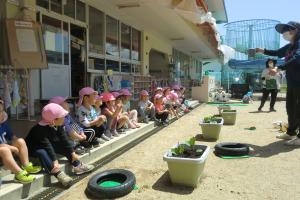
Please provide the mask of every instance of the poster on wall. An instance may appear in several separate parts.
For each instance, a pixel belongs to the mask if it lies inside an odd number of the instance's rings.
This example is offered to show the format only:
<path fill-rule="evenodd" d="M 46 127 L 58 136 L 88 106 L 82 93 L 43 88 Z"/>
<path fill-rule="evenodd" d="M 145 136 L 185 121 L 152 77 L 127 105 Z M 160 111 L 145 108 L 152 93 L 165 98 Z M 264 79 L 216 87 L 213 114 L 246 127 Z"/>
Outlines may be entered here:
<path fill-rule="evenodd" d="M 26 21 L 10 19 L 6 19 L 6 35 L 8 43 L 9 56 L 6 60 L 6 64 L 10 64 L 17 69 L 22 69 L 26 68 L 31 69 L 43 69 L 48 68 L 47 59 L 45 51 L 44 44 L 41 27 L 39 23 L 32 21 Z"/>

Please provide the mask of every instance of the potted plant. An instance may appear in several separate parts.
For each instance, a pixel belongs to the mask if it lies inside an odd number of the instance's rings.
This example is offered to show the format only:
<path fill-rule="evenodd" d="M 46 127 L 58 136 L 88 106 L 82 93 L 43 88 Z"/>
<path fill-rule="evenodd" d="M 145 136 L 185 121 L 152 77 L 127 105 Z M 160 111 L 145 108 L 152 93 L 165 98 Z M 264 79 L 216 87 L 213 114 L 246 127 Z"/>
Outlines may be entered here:
<path fill-rule="evenodd" d="M 230 110 L 223 110 L 221 114 L 221 115 L 224 120 L 224 125 L 233 125 L 236 123 L 237 111 L 235 110 L 228 109 Z"/>
<path fill-rule="evenodd" d="M 204 140 L 205 139 L 212 139 L 216 140 L 219 139 L 220 131 L 221 133 L 221 128 L 223 124 L 224 121 L 223 118 L 214 116 L 206 116 L 208 117 L 204 117 L 204 119 L 200 121 L 200 125 L 202 130 Z"/>
<path fill-rule="evenodd" d="M 177 144 L 176 146 L 165 153 L 163 159 L 167 162 L 168 166 L 169 173 L 172 184 L 186 185 L 185 186 L 197 187 L 198 184 L 204 169 L 204 166 L 210 150 L 210 146 L 202 145 L 195 144 L 196 139 L 194 137 L 185 143 Z"/>

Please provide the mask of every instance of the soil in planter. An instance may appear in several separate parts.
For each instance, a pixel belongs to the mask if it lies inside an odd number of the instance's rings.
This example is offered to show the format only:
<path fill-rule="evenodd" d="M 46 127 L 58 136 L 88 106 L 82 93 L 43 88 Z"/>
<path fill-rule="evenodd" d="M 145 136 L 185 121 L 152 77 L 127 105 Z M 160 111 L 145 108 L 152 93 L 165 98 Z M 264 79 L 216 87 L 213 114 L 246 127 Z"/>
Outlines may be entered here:
<path fill-rule="evenodd" d="M 206 147 L 199 146 L 195 146 L 191 147 L 189 145 L 183 144 L 179 144 L 184 146 L 184 150 L 183 154 L 178 155 L 174 155 L 173 153 L 172 157 L 189 158 L 197 158 L 201 157 L 204 152 L 206 149 Z"/>

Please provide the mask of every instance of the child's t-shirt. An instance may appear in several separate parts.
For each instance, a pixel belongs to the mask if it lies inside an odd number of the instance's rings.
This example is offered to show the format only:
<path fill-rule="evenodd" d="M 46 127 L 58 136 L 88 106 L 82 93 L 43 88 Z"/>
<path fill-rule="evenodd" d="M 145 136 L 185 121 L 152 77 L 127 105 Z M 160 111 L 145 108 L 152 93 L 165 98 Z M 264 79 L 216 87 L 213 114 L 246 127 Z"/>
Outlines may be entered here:
<path fill-rule="evenodd" d="M 164 105 L 162 104 L 156 104 L 155 106 L 155 110 L 158 112 L 160 112 L 164 110 Z"/>
<path fill-rule="evenodd" d="M 152 105 L 152 102 L 150 100 L 144 101 L 140 100 L 138 103 L 138 107 L 143 110 L 148 107 Z"/>
<path fill-rule="evenodd" d="M 73 131 L 74 131 L 78 134 L 82 133 L 83 132 L 83 128 L 78 125 L 74 120 L 70 114 L 69 114 L 65 117 L 64 124 L 65 128 L 67 133 L 69 134 Z"/>
<path fill-rule="evenodd" d="M 95 113 L 97 113 L 94 107 L 90 106 L 90 109 L 85 108 L 84 106 L 80 106 L 78 109 L 77 114 L 79 123 L 83 126 L 86 127 L 91 127 L 90 122 L 95 120 L 97 118 L 97 114 Z"/>
<path fill-rule="evenodd" d="M 114 113 L 115 111 L 115 109 L 114 108 L 110 108 L 106 107 L 103 109 L 103 113 L 107 118 L 111 118 L 111 116 L 107 113 L 111 112 Z"/>
<path fill-rule="evenodd" d="M 64 128 L 63 126 L 56 127 L 52 127 L 48 125 L 46 126 L 42 126 L 38 124 L 33 127 L 32 128 L 29 133 L 25 139 L 28 149 L 29 147 L 29 152 L 34 152 L 38 149 L 45 149 L 49 156 L 50 156 L 51 160 L 57 160 L 57 156 L 55 150 L 55 146 L 60 146 L 66 154 L 70 155 L 74 152 L 73 147 L 73 145 L 68 138 Z"/>
<path fill-rule="evenodd" d="M 0 144 L 6 144 L 11 141 L 13 137 L 13 133 L 7 122 L 4 122 L 0 124 Z"/>

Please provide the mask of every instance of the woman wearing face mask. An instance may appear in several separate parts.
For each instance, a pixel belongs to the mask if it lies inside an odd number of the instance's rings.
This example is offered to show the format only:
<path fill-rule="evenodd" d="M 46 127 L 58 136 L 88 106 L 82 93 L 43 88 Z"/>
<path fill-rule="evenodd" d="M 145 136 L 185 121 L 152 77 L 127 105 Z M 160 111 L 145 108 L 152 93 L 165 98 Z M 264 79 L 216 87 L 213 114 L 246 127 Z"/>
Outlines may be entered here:
<path fill-rule="evenodd" d="M 270 93 L 271 93 L 270 110 L 270 112 L 276 112 L 276 110 L 274 108 L 274 107 L 277 97 L 278 90 L 280 89 L 280 77 L 279 73 L 274 74 L 272 70 L 276 69 L 275 64 L 276 66 L 277 61 L 272 59 L 268 59 L 266 62 L 266 69 L 263 70 L 261 77 L 262 77 L 262 81 L 263 95 L 261 99 L 261 103 L 258 109 L 258 111 L 261 111 Z"/>
<path fill-rule="evenodd" d="M 278 66 L 278 69 L 285 70 L 286 72 L 287 85 L 286 104 L 287 113 L 288 117 L 288 121 L 289 127 L 287 132 L 283 134 L 277 136 L 278 139 L 290 140 L 285 144 L 295 146 L 300 146 L 300 134 L 296 131 L 299 127 L 298 121 L 300 110 L 300 39 L 300 23 L 292 21 L 285 24 L 280 24 L 276 25 L 275 29 L 281 34 L 282 34 L 284 39 L 288 41 L 289 43 L 283 47 L 277 50 L 270 50 L 258 48 L 257 47 L 256 52 L 261 53 L 272 56 L 277 56 L 281 58 L 285 57 L 285 62 L 282 66 Z M 273 69 L 271 74 L 274 74 L 278 71 Z"/>

